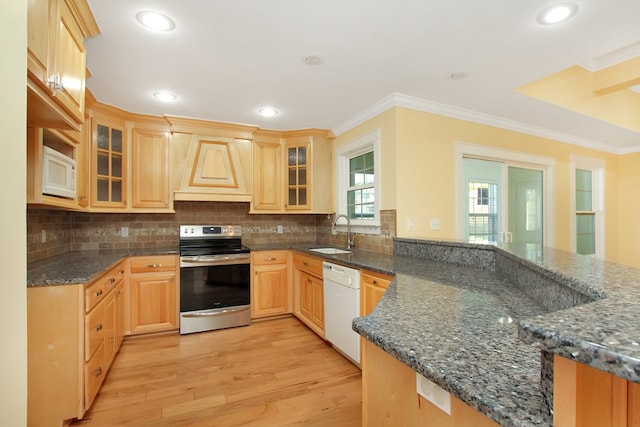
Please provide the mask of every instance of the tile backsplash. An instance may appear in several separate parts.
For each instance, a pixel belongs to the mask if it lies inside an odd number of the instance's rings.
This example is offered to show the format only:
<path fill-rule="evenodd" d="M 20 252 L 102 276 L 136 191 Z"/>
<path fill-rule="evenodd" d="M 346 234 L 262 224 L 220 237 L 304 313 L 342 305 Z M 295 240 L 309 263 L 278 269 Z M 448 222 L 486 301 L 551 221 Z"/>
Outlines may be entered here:
<path fill-rule="evenodd" d="M 178 228 L 180 224 L 238 224 L 243 226 L 243 243 L 250 246 L 274 243 L 295 243 L 314 242 L 343 246 L 347 244 L 345 232 L 332 237 L 329 230 L 333 216 L 310 214 L 249 214 L 249 203 L 225 202 L 175 202 L 175 213 L 141 214 L 94 213 L 72 212 L 35 208 L 27 208 L 28 261 L 34 261 L 62 253 L 77 250 L 150 248 L 157 247 L 176 247 L 178 243 Z M 395 233 L 395 211 L 382 211 L 382 232 L 381 236 L 357 235 L 355 248 L 393 254 L 393 237 Z M 277 233 L 277 225 L 282 225 L 283 233 Z M 123 236 L 123 227 L 127 230 L 127 236 Z"/>

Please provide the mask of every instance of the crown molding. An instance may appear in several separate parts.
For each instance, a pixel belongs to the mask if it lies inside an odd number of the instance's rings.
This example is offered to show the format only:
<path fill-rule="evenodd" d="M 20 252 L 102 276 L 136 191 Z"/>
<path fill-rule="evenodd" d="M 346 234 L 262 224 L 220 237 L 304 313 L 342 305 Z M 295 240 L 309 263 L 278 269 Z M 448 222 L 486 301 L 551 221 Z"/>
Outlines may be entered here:
<path fill-rule="evenodd" d="M 541 137 L 614 154 L 625 154 L 640 152 L 640 145 L 630 147 L 616 148 L 599 141 L 592 140 L 532 125 L 454 106 L 398 93 L 392 93 L 342 124 L 333 129 L 334 134 L 338 136 L 384 112 L 394 107 L 400 107 L 444 116 L 491 126 L 522 133 Z"/>

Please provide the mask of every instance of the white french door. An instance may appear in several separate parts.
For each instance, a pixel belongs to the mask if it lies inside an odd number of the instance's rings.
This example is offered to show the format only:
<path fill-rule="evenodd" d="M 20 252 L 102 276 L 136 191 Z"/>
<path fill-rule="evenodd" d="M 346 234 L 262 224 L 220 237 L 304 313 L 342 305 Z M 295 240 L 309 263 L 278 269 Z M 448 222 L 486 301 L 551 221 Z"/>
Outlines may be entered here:
<path fill-rule="evenodd" d="M 545 245 L 551 245 L 544 239 L 548 234 L 545 229 L 548 209 L 545 205 L 545 183 L 548 179 L 550 165 L 521 164 L 508 160 L 486 159 L 472 157 L 468 155 L 461 155 L 461 169 L 458 173 L 458 231 L 458 237 L 472 242 L 485 243 L 508 242 L 522 244 L 533 249 Z"/>

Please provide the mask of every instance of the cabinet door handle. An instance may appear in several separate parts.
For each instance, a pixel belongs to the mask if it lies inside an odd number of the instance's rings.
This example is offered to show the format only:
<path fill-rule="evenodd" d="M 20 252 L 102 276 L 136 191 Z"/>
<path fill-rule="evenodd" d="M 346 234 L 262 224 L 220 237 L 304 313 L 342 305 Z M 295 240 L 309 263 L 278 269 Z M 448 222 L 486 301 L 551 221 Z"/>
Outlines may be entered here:
<path fill-rule="evenodd" d="M 125 270 L 123 269 L 119 271 L 119 274 L 123 275 L 125 272 Z"/>
<path fill-rule="evenodd" d="M 94 371 L 93 376 L 95 378 L 97 378 L 101 376 L 103 372 L 103 371 L 102 367 L 100 367 Z"/>
<path fill-rule="evenodd" d="M 265 257 L 265 261 L 274 261 L 277 259 L 274 257 Z"/>
<path fill-rule="evenodd" d="M 95 297 L 99 297 L 102 296 L 103 292 L 103 290 L 101 289 L 96 292 L 94 294 Z"/>
<path fill-rule="evenodd" d="M 103 328 L 103 326 L 101 322 L 100 324 L 96 325 L 95 330 L 97 332 L 101 331 Z"/>
<path fill-rule="evenodd" d="M 306 262 L 303 262 L 304 267 L 305 266 L 308 266 L 308 262 L 304 261 Z"/>
<path fill-rule="evenodd" d="M 378 285 L 378 284 L 377 280 L 373 280 L 372 282 L 374 285 Z"/>
<path fill-rule="evenodd" d="M 158 268 L 162 267 L 162 266 L 161 262 L 160 264 L 150 264 L 146 266 L 149 268 Z"/>

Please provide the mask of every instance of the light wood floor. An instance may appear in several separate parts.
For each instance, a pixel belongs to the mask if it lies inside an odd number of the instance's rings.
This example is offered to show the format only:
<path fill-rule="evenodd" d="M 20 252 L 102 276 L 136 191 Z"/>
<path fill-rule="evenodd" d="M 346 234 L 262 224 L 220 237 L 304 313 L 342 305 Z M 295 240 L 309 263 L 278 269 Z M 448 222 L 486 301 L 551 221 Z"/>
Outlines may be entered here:
<path fill-rule="evenodd" d="M 87 426 L 296 426 L 361 426 L 361 371 L 296 319 L 292 317 L 254 323 L 250 326 L 181 336 L 174 335 L 125 340 L 93 405 L 83 420 L 73 423 L 72 427 Z"/>

